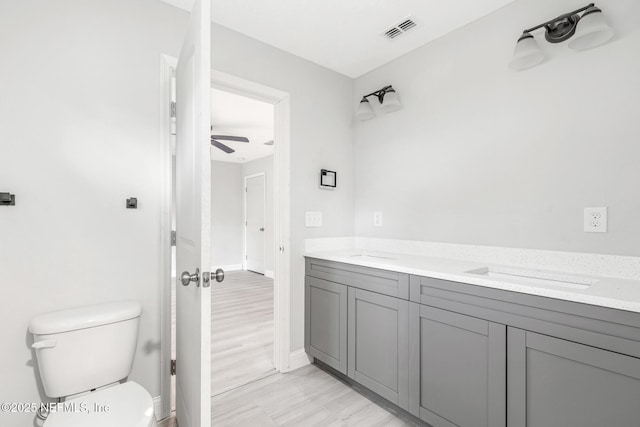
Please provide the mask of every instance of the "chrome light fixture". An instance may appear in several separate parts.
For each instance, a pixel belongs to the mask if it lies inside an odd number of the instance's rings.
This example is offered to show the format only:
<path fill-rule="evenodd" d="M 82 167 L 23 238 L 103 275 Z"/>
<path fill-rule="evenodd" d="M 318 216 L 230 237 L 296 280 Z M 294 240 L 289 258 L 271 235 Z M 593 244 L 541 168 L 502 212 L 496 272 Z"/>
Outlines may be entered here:
<path fill-rule="evenodd" d="M 356 116 L 359 120 L 363 121 L 372 119 L 375 115 L 372 105 L 367 98 L 371 96 L 376 96 L 381 106 L 382 111 L 386 113 L 396 111 L 402 108 L 402 106 L 396 92 L 391 85 L 388 85 L 363 97 L 356 112 Z"/>
<path fill-rule="evenodd" d="M 613 30 L 608 26 L 600 9 L 596 7 L 593 2 L 586 6 L 525 30 L 516 45 L 510 67 L 515 70 L 519 71 L 536 65 L 543 61 L 544 55 L 530 33 L 544 27 L 546 40 L 551 43 L 561 43 L 573 37 L 572 41 L 568 44 L 570 48 L 577 50 L 584 50 L 599 46 L 610 40 L 613 36 Z"/>

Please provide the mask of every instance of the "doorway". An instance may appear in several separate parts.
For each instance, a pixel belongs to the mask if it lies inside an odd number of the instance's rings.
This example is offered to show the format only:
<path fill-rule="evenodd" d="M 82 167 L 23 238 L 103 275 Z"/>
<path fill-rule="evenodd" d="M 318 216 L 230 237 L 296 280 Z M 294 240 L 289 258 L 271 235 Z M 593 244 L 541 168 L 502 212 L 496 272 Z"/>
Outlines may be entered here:
<path fill-rule="evenodd" d="M 212 397 L 276 373 L 274 359 L 274 301 L 273 260 L 277 254 L 273 241 L 273 193 L 275 112 L 274 104 L 214 87 L 211 94 L 211 132 L 212 136 L 211 159 L 211 254 L 211 272 L 221 268 L 226 272 L 225 281 L 212 287 L 211 326 L 211 382 Z"/>
<path fill-rule="evenodd" d="M 259 277 L 272 280 L 268 298 L 272 303 L 270 335 L 271 348 L 261 351 L 270 353 L 269 363 L 274 372 L 288 372 L 290 364 L 290 298 L 291 286 L 289 249 L 290 239 L 290 101 L 288 93 L 211 69 L 211 87 L 269 103 L 273 106 L 274 142 L 263 146 L 273 145 L 272 165 L 273 173 L 271 178 L 266 173 L 266 193 L 273 195 L 271 205 L 267 204 L 266 215 L 272 214 L 272 240 L 266 242 L 265 259 L 265 274 Z M 172 103 L 175 99 L 175 92 L 171 84 L 174 74 L 176 59 L 162 55 L 161 68 L 162 81 L 166 84 L 161 88 L 161 109 L 163 118 L 163 131 L 161 137 L 163 172 L 161 198 L 161 244 L 160 269 L 161 322 L 160 364 L 161 394 L 155 401 L 157 414 L 162 418 L 169 416 L 175 406 L 173 363 L 175 356 L 172 350 L 175 340 L 175 313 L 172 301 L 172 294 L 176 284 L 176 271 L 172 265 L 173 251 L 171 244 L 171 236 L 175 219 L 173 208 L 174 176 L 172 165 L 175 153 L 175 119 L 171 117 Z M 250 274 L 243 270 L 241 261 L 237 272 L 229 269 L 225 282 L 232 284 L 233 274 Z M 259 284 L 242 278 L 248 289 Z M 268 263 L 269 253 L 273 257 L 270 269 Z M 259 295 L 253 288 L 249 293 L 253 296 Z M 219 284 L 212 282 L 212 293 Z M 243 220 L 242 209 L 238 217 Z M 246 338 L 235 342 L 250 341 Z M 211 206 L 217 205 L 215 198 Z M 219 319 L 212 322 L 222 324 Z M 243 183 L 241 178 L 240 190 Z"/>

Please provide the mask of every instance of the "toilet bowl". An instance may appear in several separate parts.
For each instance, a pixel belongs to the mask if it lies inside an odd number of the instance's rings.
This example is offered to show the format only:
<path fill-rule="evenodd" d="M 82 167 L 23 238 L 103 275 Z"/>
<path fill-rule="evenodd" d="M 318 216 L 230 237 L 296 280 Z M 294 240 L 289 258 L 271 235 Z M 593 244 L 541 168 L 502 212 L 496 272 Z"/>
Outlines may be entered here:
<path fill-rule="evenodd" d="M 34 342 L 32 346 L 35 350 L 41 380 L 46 395 L 52 398 L 65 398 L 62 402 L 53 406 L 44 424 L 45 427 L 157 427 L 152 397 L 142 386 L 132 381 L 126 381 L 131 371 L 137 343 L 139 319 L 142 313 L 141 305 L 133 300 L 75 308 L 36 316 L 30 323 L 29 330 L 34 335 Z"/>
<path fill-rule="evenodd" d="M 52 412 L 44 423 L 44 427 L 121 427 L 157 427 L 152 398 L 145 389 L 133 381 L 117 385 L 76 398 L 66 400 L 65 404 L 69 404 L 67 410 Z"/>

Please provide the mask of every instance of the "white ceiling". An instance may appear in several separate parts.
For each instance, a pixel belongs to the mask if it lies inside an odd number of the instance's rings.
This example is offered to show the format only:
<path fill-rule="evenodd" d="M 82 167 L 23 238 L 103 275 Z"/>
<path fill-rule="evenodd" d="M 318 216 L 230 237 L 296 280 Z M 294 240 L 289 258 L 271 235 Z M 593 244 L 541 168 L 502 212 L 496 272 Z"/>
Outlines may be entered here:
<path fill-rule="evenodd" d="M 243 136 L 249 139 L 249 143 L 226 141 L 219 141 L 237 151 L 229 154 L 215 147 L 211 147 L 211 160 L 239 163 L 244 163 L 273 154 L 275 148 L 263 144 L 274 139 L 274 108 L 272 104 L 267 103 L 250 98 L 216 89 L 212 89 L 211 98 L 211 122 L 213 127 L 212 134 L 223 135 Z"/>
<path fill-rule="evenodd" d="M 514 1 L 508 0 L 296 0 L 213 0 L 212 5 L 212 21 L 308 60 L 354 78 L 359 76 Z M 409 16 L 418 23 L 417 27 L 391 41 L 382 35 L 387 29 Z M 161 0 L 185 10 L 190 10 L 194 0 Z"/>

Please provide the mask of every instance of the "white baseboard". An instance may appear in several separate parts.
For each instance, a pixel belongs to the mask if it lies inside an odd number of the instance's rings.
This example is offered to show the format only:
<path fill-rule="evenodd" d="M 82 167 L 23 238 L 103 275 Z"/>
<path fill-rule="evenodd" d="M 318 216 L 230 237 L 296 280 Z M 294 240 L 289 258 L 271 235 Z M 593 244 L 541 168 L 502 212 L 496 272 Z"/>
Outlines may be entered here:
<path fill-rule="evenodd" d="M 274 272 L 270 270 L 265 270 L 265 274 L 264 272 L 265 277 L 270 278 L 274 278 Z"/>
<path fill-rule="evenodd" d="M 233 264 L 229 265 L 223 265 L 213 266 L 211 267 L 212 271 L 214 271 L 219 268 L 223 269 L 225 272 L 230 271 L 236 271 L 243 270 L 243 265 L 241 264 Z"/>
<path fill-rule="evenodd" d="M 310 364 L 310 360 L 304 348 L 291 352 L 289 358 L 289 371 L 293 371 L 302 367 Z"/>
<path fill-rule="evenodd" d="M 156 420 L 160 421 L 160 417 L 162 413 L 162 401 L 161 396 L 155 396 L 157 397 L 153 397 L 153 402 Z"/>

